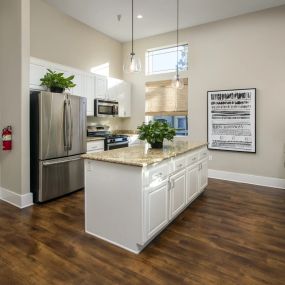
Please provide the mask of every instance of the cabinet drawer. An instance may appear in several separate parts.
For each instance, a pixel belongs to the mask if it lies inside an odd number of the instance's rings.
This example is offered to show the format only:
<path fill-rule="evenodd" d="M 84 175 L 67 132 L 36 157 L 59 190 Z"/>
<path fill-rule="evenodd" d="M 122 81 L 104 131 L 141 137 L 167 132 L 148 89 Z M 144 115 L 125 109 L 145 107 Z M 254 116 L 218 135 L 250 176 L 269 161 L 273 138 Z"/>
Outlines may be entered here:
<path fill-rule="evenodd" d="M 87 142 L 87 152 L 91 152 L 103 150 L 102 151 L 104 150 L 104 140 L 99 140 L 97 141 L 93 141 Z"/>
<path fill-rule="evenodd" d="M 181 158 L 177 157 L 179 158 L 174 159 L 174 171 L 178 171 L 186 167 L 186 158 L 184 157 L 179 157 Z"/>
<path fill-rule="evenodd" d="M 167 178 L 169 171 L 169 167 L 167 163 L 163 163 L 162 165 L 159 165 L 152 168 L 147 171 L 145 177 L 145 185 L 148 185 L 156 181 L 165 179 L 166 178 Z"/>
<path fill-rule="evenodd" d="M 207 158 L 208 154 L 208 150 L 206 148 L 202 149 L 199 153 L 199 160 L 201 160 L 205 158 Z"/>
<path fill-rule="evenodd" d="M 191 165 L 197 162 L 199 158 L 199 154 L 197 151 L 196 153 L 192 153 L 187 156 L 187 165 Z"/>

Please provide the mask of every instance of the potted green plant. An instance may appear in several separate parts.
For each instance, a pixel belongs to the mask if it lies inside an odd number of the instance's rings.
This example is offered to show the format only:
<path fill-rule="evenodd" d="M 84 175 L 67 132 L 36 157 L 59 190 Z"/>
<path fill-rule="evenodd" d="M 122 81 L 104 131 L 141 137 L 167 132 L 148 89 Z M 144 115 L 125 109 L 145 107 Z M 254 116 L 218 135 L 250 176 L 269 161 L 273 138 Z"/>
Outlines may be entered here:
<path fill-rule="evenodd" d="M 151 121 L 147 124 L 143 123 L 143 124 L 137 127 L 138 131 L 140 141 L 141 140 L 145 140 L 150 144 L 152 148 L 162 148 L 163 146 L 163 140 L 166 139 L 172 141 L 176 133 L 175 134 L 175 129 L 170 127 L 166 122 L 155 121 L 153 122 Z"/>
<path fill-rule="evenodd" d="M 50 89 L 51 92 L 60 93 L 62 93 L 66 88 L 69 89 L 76 86 L 72 81 L 74 79 L 74 75 L 68 76 L 70 77 L 66 77 L 62 76 L 65 74 L 53 71 L 49 69 L 46 70 L 48 71 L 44 76 L 44 77 L 40 79 L 41 81 L 41 85 L 44 86 L 45 86 Z"/>

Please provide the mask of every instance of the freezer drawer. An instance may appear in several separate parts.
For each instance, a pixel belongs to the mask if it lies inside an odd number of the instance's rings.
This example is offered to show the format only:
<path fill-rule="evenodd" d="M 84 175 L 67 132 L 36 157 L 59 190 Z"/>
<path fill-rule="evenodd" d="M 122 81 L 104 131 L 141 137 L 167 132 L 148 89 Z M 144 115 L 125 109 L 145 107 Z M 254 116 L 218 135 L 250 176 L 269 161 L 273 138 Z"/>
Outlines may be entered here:
<path fill-rule="evenodd" d="M 39 186 L 38 193 L 35 193 L 35 202 L 43 202 L 51 199 L 56 198 L 71 192 L 84 188 L 84 160 L 79 157 L 81 156 L 75 156 L 66 158 L 59 159 L 55 159 L 44 161 L 39 162 Z"/>

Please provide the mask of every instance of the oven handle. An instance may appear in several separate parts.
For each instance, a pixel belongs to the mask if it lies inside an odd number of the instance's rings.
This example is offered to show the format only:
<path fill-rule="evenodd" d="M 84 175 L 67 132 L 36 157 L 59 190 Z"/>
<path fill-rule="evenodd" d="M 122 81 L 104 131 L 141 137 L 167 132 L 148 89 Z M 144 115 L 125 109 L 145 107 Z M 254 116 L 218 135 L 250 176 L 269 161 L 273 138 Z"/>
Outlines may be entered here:
<path fill-rule="evenodd" d="M 128 147 L 128 141 L 124 141 L 124 142 L 113 143 L 107 144 L 107 148 L 111 147 L 109 146 L 123 145 L 127 145 Z"/>

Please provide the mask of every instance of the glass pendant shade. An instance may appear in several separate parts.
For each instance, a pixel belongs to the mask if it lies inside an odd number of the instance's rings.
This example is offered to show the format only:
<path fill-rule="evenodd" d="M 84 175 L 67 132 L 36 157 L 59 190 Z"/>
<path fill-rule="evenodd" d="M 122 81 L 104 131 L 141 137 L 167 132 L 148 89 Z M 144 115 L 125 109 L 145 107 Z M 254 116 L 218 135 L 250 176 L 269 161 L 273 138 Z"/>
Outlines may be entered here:
<path fill-rule="evenodd" d="M 184 81 L 182 77 L 181 79 L 177 73 L 173 78 L 171 83 L 171 87 L 175 89 L 183 89 L 184 87 Z"/>
<path fill-rule="evenodd" d="M 134 15 L 134 6 L 133 4 L 134 0 L 132 0 L 132 13 L 131 17 L 132 21 L 132 29 L 131 48 L 131 52 L 129 56 L 126 60 L 123 66 L 123 71 L 126 73 L 136 73 L 141 71 L 142 69 L 142 67 L 140 59 L 137 57 L 136 56 L 134 52 L 134 35 L 133 37 L 134 29 L 134 23 L 133 19 Z"/>
<path fill-rule="evenodd" d="M 129 58 L 128 56 L 123 66 L 123 69 L 125 73 L 133 73 L 140 72 L 142 68 L 140 58 L 136 57 L 135 53 L 130 53 Z"/>

